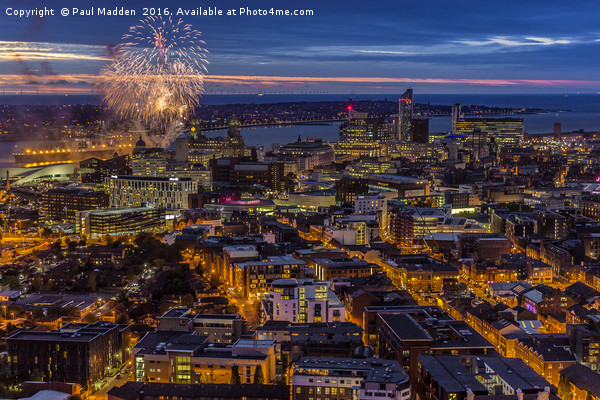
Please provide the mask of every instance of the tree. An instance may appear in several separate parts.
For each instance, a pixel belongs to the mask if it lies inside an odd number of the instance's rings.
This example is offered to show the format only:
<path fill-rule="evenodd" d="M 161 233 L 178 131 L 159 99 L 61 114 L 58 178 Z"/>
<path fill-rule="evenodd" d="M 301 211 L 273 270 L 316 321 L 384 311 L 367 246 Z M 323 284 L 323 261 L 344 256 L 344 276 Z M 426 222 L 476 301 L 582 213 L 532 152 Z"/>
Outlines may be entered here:
<path fill-rule="evenodd" d="M 49 237 L 51 234 L 52 236 L 52 230 L 46 227 L 43 227 L 40 231 L 41 238 L 42 237 L 46 238 Z"/>
<path fill-rule="evenodd" d="M 212 275 L 209 282 L 211 286 L 211 288 L 216 289 L 220 284 L 220 280 L 219 276 L 215 274 L 216 275 Z"/>
<path fill-rule="evenodd" d="M 39 319 L 44 317 L 44 313 L 42 308 L 40 307 L 35 307 L 32 311 L 32 315 L 34 319 Z"/>
<path fill-rule="evenodd" d="M 571 386 L 569 382 L 565 376 L 561 374 L 559 377 L 558 388 L 558 395 L 564 400 L 572 400 Z"/>
<path fill-rule="evenodd" d="M 74 252 L 77 248 L 77 242 L 75 241 L 67 241 L 67 250 L 70 252 Z"/>
<path fill-rule="evenodd" d="M 97 275 L 95 272 L 91 272 L 88 278 L 88 286 L 87 284 L 88 289 L 92 292 L 96 292 L 97 288 Z"/>
<path fill-rule="evenodd" d="M 29 380 L 36 381 L 40 382 L 45 380 L 46 376 L 46 374 L 41 370 L 37 368 L 36 368 L 31 372 Z"/>
<path fill-rule="evenodd" d="M 14 382 L 15 378 L 11 371 L 10 366 L 6 363 L 4 362 L 0 364 L 0 387 L 2 387 L 6 389 L 10 384 Z"/>
<path fill-rule="evenodd" d="M 256 384 L 264 384 L 265 379 L 264 376 L 261 364 L 256 366 L 255 371 L 253 379 L 253 383 Z"/>
<path fill-rule="evenodd" d="M 92 323 L 97 321 L 99 319 L 92 313 L 88 313 L 83 317 L 82 321 L 86 323 Z"/>
<path fill-rule="evenodd" d="M 294 192 L 297 180 L 297 178 L 295 174 L 291 172 L 284 176 L 284 189 L 286 193 Z"/>
<path fill-rule="evenodd" d="M 193 307 L 193 304 L 195 300 L 195 296 L 193 294 L 189 293 L 182 296 L 181 302 L 184 307 L 188 307 L 189 308 Z"/>
<path fill-rule="evenodd" d="M 235 385 L 233 384 L 237 385 L 241 384 L 241 378 L 239 374 L 239 368 L 237 365 L 233 365 L 231 368 L 231 379 L 230 384 Z"/>
<path fill-rule="evenodd" d="M 233 304 L 231 304 L 226 307 L 225 312 L 228 314 L 236 314 L 239 312 L 239 308 L 235 305 Z"/>
<path fill-rule="evenodd" d="M 115 322 L 118 324 L 127 324 L 129 323 L 129 319 L 125 313 L 122 313 L 117 317 Z"/>
<path fill-rule="evenodd" d="M 205 373 L 200 373 L 199 377 L 198 378 L 198 383 L 208 383 L 208 380 Z"/>

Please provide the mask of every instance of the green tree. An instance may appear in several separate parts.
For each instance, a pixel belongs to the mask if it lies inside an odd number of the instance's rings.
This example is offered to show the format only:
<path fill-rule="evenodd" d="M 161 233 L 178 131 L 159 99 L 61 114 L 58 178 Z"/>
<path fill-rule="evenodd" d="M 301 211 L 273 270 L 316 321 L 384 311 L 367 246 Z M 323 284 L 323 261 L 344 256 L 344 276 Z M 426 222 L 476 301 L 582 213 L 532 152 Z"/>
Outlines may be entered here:
<path fill-rule="evenodd" d="M 558 389 L 558 395 L 564 400 L 572 400 L 571 386 L 567 379 L 562 375 L 559 376 Z"/>
<path fill-rule="evenodd" d="M 40 231 L 40 236 L 46 238 L 52 235 L 52 230 L 46 227 L 43 227 Z"/>
<path fill-rule="evenodd" d="M 220 284 L 220 280 L 219 276 L 215 274 L 216 275 L 212 275 L 209 282 L 211 287 L 211 288 L 216 289 Z"/>
<path fill-rule="evenodd" d="M 95 272 L 91 272 L 88 278 L 88 286 L 87 284 L 88 289 L 92 292 L 96 292 L 97 288 L 97 275 Z"/>
<path fill-rule="evenodd" d="M 237 385 L 241 384 L 241 378 L 239 372 L 239 368 L 237 365 L 233 365 L 231 369 L 231 379 L 230 384 L 235 385 L 233 384 Z"/>
<path fill-rule="evenodd" d="M 236 314 L 239 312 L 239 308 L 235 305 L 233 304 L 231 304 L 226 307 L 225 312 L 228 314 Z"/>
<path fill-rule="evenodd" d="M 99 319 L 92 313 L 88 313 L 83 317 L 82 321 L 86 323 L 92 323 L 97 321 Z"/>
<path fill-rule="evenodd" d="M 35 368 L 31 373 L 29 379 L 33 381 L 39 381 L 37 382 L 44 381 L 46 377 L 46 374 L 41 370 L 37 368 Z"/>
<path fill-rule="evenodd" d="M 44 317 L 44 313 L 42 308 L 40 307 L 35 307 L 32 311 L 32 315 L 34 319 L 39 319 Z"/>
<path fill-rule="evenodd" d="M 70 252 L 74 252 L 77 248 L 77 243 L 76 241 L 72 241 L 68 240 L 67 243 L 67 250 Z"/>
<path fill-rule="evenodd" d="M 0 364 L 0 387 L 3 387 L 4 389 L 8 388 L 9 385 L 15 381 L 14 376 L 11 372 L 9 365 L 4 362 Z"/>
<path fill-rule="evenodd" d="M 264 384 L 265 380 L 261 364 L 256 366 L 255 371 L 253 379 L 253 383 L 256 384 Z"/>
<path fill-rule="evenodd" d="M 290 172 L 284 176 L 284 189 L 286 193 L 294 192 L 297 181 L 297 177 L 294 173 Z"/>
<path fill-rule="evenodd" d="M 125 313 L 121 313 L 116 319 L 116 323 L 119 324 L 127 324 L 130 322 L 129 319 Z"/>
<path fill-rule="evenodd" d="M 181 302 L 184 307 L 188 307 L 189 308 L 193 307 L 193 304 L 195 300 L 195 296 L 193 294 L 189 293 L 182 296 Z"/>

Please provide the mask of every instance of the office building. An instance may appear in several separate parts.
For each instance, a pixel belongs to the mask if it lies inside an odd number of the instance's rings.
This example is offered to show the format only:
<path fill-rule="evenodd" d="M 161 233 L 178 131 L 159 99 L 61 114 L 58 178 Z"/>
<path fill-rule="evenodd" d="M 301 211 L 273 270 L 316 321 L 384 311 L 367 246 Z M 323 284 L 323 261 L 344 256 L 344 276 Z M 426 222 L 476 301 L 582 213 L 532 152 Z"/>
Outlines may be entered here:
<path fill-rule="evenodd" d="M 523 118 L 465 118 L 457 122 L 457 134 L 466 136 L 478 130 L 487 136 L 488 142 L 492 142 L 500 149 L 503 147 L 518 147 L 522 143 L 524 135 Z"/>
<path fill-rule="evenodd" d="M 335 182 L 335 196 L 336 204 L 341 205 L 354 205 L 355 198 L 360 195 L 364 195 L 368 194 L 369 188 L 367 179 L 359 178 L 353 178 L 345 177 Z"/>
<path fill-rule="evenodd" d="M 252 161 L 247 157 L 223 157 L 225 158 L 214 159 L 210 161 L 210 166 L 212 173 L 213 182 L 220 184 L 227 184 L 237 186 L 245 186 L 249 187 L 259 185 L 274 191 L 284 191 L 284 162 L 260 162 Z"/>
<path fill-rule="evenodd" d="M 188 209 L 189 194 L 197 193 L 198 189 L 198 183 L 189 178 L 164 177 L 120 176 L 110 176 L 105 179 L 105 192 L 109 195 L 110 207 L 158 207 L 168 209 Z"/>
<path fill-rule="evenodd" d="M 384 117 L 369 117 L 360 115 L 360 117 L 353 116 L 353 118 L 340 126 L 340 141 L 343 141 L 355 143 L 366 143 L 373 142 L 384 143 L 393 139 L 392 133 Z"/>
<path fill-rule="evenodd" d="M 279 149 L 279 156 L 284 159 L 288 159 L 296 161 L 298 166 L 298 171 L 310 170 L 317 166 L 330 164 L 334 162 L 335 156 L 333 148 L 330 145 L 323 143 L 322 139 L 318 138 L 313 138 L 303 141 L 299 139 L 295 142 L 286 144 Z"/>
<path fill-rule="evenodd" d="M 397 191 L 400 198 L 422 196 L 428 196 L 430 193 L 429 184 L 429 180 L 404 176 L 388 174 L 373 174 L 367 176 L 369 188 L 387 191 Z"/>
<path fill-rule="evenodd" d="M 129 164 L 133 175 L 140 176 L 147 176 L 158 177 L 163 176 L 167 168 L 167 157 L 163 148 L 148 148 L 142 138 L 140 137 L 133 150 Z"/>
<path fill-rule="evenodd" d="M 425 255 L 403 255 L 395 257 L 383 263 L 383 268 L 387 275 L 397 287 L 413 292 L 421 291 L 430 292 L 442 292 L 443 284 L 444 279 L 457 279 L 459 276 L 459 271 L 457 267 L 447 262 L 441 261 Z"/>
<path fill-rule="evenodd" d="M 46 381 L 54 381 L 76 383 L 85 388 L 89 388 L 106 377 L 111 369 L 119 367 L 129 359 L 129 343 L 130 325 L 119 325 L 101 321 L 91 324 L 67 324 L 58 330 L 49 332 L 20 330 L 7 338 L 7 349 L 10 362 L 11 371 L 14 375 L 26 378 L 37 372 L 43 374 Z"/>
<path fill-rule="evenodd" d="M 462 120 L 463 119 L 462 110 L 461 104 L 458 103 L 453 106 L 452 105 L 451 122 L 451 132 L 452 136 L 457 134 L 457 129 L 458 121 Z"/>
<path fill-rule="evenodd" d="M 85 237 L 95 239 L 105 236 L 120 236 L 135 235 L 141 232 L 151 232 L 160 230 L 165 228 L 165 210 L 161 208 L 137 207 L 139 208 L 121 208 L 84 211 L 76 213 L 76 231 L 81 235 L 85 235 Z"/>
<path fill-rule="evenodd" d="M 421 321 L 409 314 L 381 314 L 377 317 L 382 321 L 379 330 L 378 356 L 382 358 L 396 360 L 410 375 L 412 385 L 417 382 L 418 376 L 418 368 L 419 356 L 424 353 L 431 354 L 485 355 L 494 351 L 494 346 L 464 321 L 444 320 L 429 320 Z"/>
<path fill-rule="evenodd" d="M 109 206 L 109 199 L 108 195 L 102 192 L 87 190 L 80 188 L 59 188 L 55 189 L 50 189 L 42 194 L 42 214 L 47 220 L 56 221 L 64 221 L 75 222 L 76 211 L 93 210 L 101 208 L 105 208 Z"/>
<path fill-rule="evenodd" d="M 413 142 L 412 130 L 413 110 L 412 98 L 413 96 L 413 89 L 409 88 L 404 93 L 399 100 L 398 130 L 398 139 L 403 142 Z"/>
<path fill-rule="evenodd" d="M 387 398 L 399 400 L 410 400 L 411 390 L 407 375 L 402 369 L 397 362 L 382 360 L 374 358 L 360 359 L 335 359 L 319 357 L 302 357 L 294 363 L 292 377 L 292 400 L 309 400 L 326 398 L 342 400 L 365 399 L 372 400 L 382 398 Z"/>
<path fill-rule="evenodd" d="M 163 315 L 157 318 L 157 331 L 166 331 L 195 332 L 198 334 L 206 336 L 209 343 L 230 343 L 235 342 L 248 332 L 248 322 L 237 314 L 192 314 L 190 308 L 173 308 L 164 313 Z"/>
<path fill-rule="evenodd" d="M 147 333 L 133 348 L 133 352 L 135 371 L 135 380 L 139 382 L 175 383 L 194 384 L 203 382 L 220 384 L 225 383 L 230 383 L 232 375 L 236 370 L 242 384 L 252 383 L 257 368 L 261 368 L 265 384 L 274 384 L 275 376 L 275 342 L 268 340 L 238 339 L 235 343 L 209 343 L 207 336 L 194 333 L 175 331 L 156 331 Z"/>
<path fill-rule="evenodd" d="M 310 279 L 279 279 L 272 282 L 271 289 L 261 304 L 263 320 L 287 321 L 292 323 L 321 322 L 345 322 L 345 311 L 343 303 L 339 300 L 327 282 Z"/>
<path fill-rule="evenodd" d="M 127 154 L 119 156 L 116 154 L 111 158 L 104 160 L 97 158 L 89 158 L 80 162 L 80 168 L 79 172 L 81 177 L 82 183 L 103 183 L 105 177 L 112 175 L 131 175 L 132 173 L 131 169 L 129 166 L 130 156 Z"/>
<path fill-rule="evenodd" d="M 287 278 L 304 278 L 306 275 L 306 263 L 289 255 L 284 256 L 273 256 L 265 260 L 248 261 L 235 263 L 232 267 L 234 271 L 234 280 L 233 284 L 237 289 L 246 298 L 262 298 L 271 288 L 272 283 L 278 279 Z"/>
<path fill-rule="evenodd" d="M 416 398 L 448 400 L 505 399 L 557 400 L 556 389 L 545 379 L 537 374 L 521 360 L 513 358 L 504 358 L 489 356 L 469 356 L 421 354 L 418 360 L 419 378 L 419 384 L 415 386 L 414 393 Z"/>
<path fill-rule="evenodd" d="M 417 143 L 429 143 L 429 118 L 413 118 L 411 122 L 412 142 Z"/>
<path fill-rule="evenodd" d="M 131 382 L 124 383 L 121 387 L 114 387 L 108 391 L 108 400 L 157 400 L 174 399 L 197 400 L 237 400 L 241 399 L 248 400 L 290 400 L 290 390 L 288 386 L 282 385 L 254 384 L 255 383 L 237 384 L 217 384 L 207 383 L 191 384 L 169 383 L 151 383 Z"/>

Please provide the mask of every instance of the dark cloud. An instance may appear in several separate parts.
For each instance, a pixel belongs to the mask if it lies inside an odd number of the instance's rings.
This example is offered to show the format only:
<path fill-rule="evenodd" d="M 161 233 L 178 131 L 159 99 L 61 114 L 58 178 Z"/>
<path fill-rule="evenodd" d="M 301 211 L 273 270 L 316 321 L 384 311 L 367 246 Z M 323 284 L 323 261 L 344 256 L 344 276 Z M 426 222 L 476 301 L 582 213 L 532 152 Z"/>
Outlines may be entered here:
<path fill-rule="evenodd" d="M 596 16 L 600 14 L 600 3 L 595 1 L 460 1 L 349 0 L 343 1 L 224 0 L 188 1 L 122 1 L 106 0 L 94 6 L 135 8 L 139 11 L 144 7 L 168 7 L 173 13 L 178 7 L 187 8 L 214 6 L 224 9 L 246 6 L 263 9 L 293 8 L 314 9 L 313 17 L 188 17 L 183 19 L 202 32 L 210 53 L 209 74 L 306 76 L 323 75 L 381 76 L 510 79 L 580 79 L 597 80 L 598 53 L 600 34 Z M 52 17 L 27 20 L 1 15 L 0 39 L 45 41 L 105 46 L 108 57 L 113 56 L 121 36 L 140 17 Z M 78 0 L 63 0 L 59 7 L 90 7 Z M 27 1 L 27 7 L 48 6 L 48 1 Z M 53 67 L 49 64 L 42 67 L 43 75 L 50 75 Z M 537 44 L 530 44 L 536 40 L 543 40 Z"/>

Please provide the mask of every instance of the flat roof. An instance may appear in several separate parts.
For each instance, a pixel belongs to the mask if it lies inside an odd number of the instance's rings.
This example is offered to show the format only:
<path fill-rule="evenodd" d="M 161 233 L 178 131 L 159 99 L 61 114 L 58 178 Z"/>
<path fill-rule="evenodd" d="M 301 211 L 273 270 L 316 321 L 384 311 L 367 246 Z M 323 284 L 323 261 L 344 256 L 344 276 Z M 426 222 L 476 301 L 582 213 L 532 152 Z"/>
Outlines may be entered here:
<path fill-rule="evenodd" d="M 458 357 L 447 355 L 437 355 L 421 354 L 419 357 L 419 362 L 423 367 L 442 388 L 448 393 L 459 392 L 463 392 L 470 388 L 476 394 L 487 394 L 488 392 L 484 385 L 475 377 L 475 375 L 465 368 Z"/>
<path fill-rule="evenodd" d="M 315 369 L 329 370 L 329 376 L 335 376 L 335 371 L 362 371 L 364 374 L 364 381 L 385 383 L 388 382 L 402 382 L 408 380 L 408 376 L 397 361 L 393 360 L 387 360 L 376 358 L 363 359 L 347 358 L 314 357 L 306 356 L 300 358 L 294 362 L 295 370 L 294 375 L 311 375 L 311 373 L 304 374 L 297 371 L 304 369 L 312 370 Z"/>
<path fill-rule="evenodd" d="M 411 340 L 430 341 L 434 339 L 409 315 L 405 314 L 383 314 L 379 316 L 384 322 L 394 333 L 400 340 Z"/>

